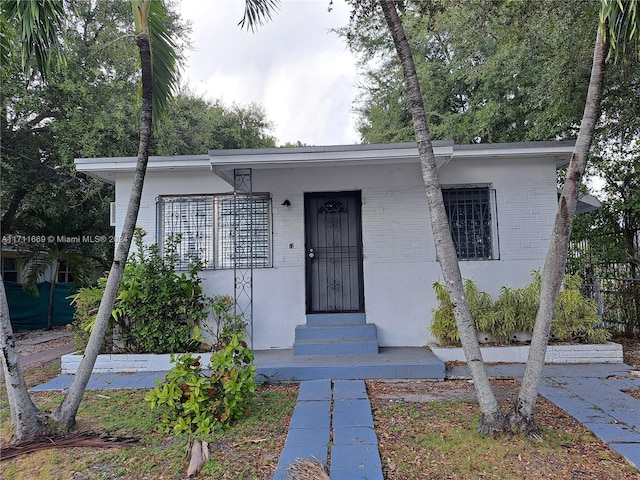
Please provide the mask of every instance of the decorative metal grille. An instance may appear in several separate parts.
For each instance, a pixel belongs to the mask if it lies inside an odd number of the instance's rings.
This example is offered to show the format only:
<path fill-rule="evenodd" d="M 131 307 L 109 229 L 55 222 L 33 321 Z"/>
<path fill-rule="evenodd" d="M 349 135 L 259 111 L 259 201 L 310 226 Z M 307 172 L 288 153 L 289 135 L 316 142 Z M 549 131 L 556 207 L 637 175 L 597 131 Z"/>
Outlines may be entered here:
<path fill-rule="evenodd" d="M 271 267 L 271 244 L 270 240 L 271 224 L 271 203 L 269 195 L 256 195 L 250 196 L 245 193 L 239 193 L 233 196 L 223 196 L 217 198 L 218 225 L 218 268 L 250 267 L 250 262 L 253 267 Z"/>
<path fill-rule="evenodd" d="M 468 260 L 480 260 L 497 259 L 497 235 L 493 232 L 497 231 L 496 215 L 492 210 L 491 193 L 495 192 L 485 187 L 475 188 L 451 188 L 443 189 L 443 196 L 449 222 L 449 225 L 459 259 Z"/>
<path fill-rule="evenodd" d="M 229 235 L 232 240 L 232 257 L 234 272 L 234 316 L 240 316 L 247 324 L 249 340 L 253 349 L 253 270 L 254 264 L 253 260 L 254 224 L 254 201 L 251 169 L 235 169 L 234 174 L 234 192 L 232 206 L 232 214 L 226 217 L 231 219 L 232 230 Z"/>
<path fill-rule="evenodd" d="M 305 211 L 307 254 L 307 313 L 344 312 L 359 312 L 364 310 L 362 279 L 362 247 L 360 209 L 360 192 L 339 192 L 335 193 L 305 193 Z"/>
<path fill-rule="evenodd" d="M 214 196 L 209 196 L 191 197 L 169 197 L 161 199 L 160 207 L 160 216 L 162 224 L 160 230 L 162 234 L 161 242 L 165 242 L 167 238 L 180 236 L 181 240 L 176 251 L 176 269 L 181 270 L 186 270 L 193 259 L 199 259 L 205 269 L 214 268 Z"/>

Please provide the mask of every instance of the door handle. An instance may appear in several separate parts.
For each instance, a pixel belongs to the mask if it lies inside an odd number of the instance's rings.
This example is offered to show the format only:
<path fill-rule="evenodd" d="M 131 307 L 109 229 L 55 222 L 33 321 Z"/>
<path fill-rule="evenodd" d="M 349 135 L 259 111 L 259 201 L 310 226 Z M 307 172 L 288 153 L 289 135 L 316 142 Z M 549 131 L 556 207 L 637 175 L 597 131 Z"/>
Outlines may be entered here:
<path fill-rule="evenodd" d="M 309 258 L 313 258 L 315 257 L 315 253 L 313 249 L 309 249 L 309 253 L 308 254 Z"/>

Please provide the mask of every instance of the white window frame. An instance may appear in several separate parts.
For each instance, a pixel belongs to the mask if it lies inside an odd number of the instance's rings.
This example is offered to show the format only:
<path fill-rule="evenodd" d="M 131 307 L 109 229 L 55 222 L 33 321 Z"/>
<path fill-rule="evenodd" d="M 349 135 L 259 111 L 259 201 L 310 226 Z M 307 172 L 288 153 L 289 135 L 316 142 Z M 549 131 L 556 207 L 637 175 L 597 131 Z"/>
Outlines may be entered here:
<path fill-rule="evenodd" d="M 487 185 L 464 185 L 462 186 L 443 186 L 442 191 L 449 224 L 459 260 L 472 261 L 500 260 L 496 191 Z M 457 214 L 452 216 L 454 209 Z"/>

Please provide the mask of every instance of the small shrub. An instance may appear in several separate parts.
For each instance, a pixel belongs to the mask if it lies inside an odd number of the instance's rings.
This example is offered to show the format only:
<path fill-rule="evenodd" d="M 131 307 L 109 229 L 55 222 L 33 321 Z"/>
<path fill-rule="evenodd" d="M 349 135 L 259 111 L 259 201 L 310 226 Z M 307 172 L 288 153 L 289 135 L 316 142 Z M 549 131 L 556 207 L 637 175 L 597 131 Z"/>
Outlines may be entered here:
<path fill-rule="evenodd" d="M 597 313 L 597 306 L 594 301 L 583 296 L 580 290 L 582 281 L 578 275 L 568 275 L 564 277 L 563 289 L 558 296 L 554 311 L 554 316 L 551 328 L 551 336 L 558 341 L 579 341 L 587 343 L 605 343 L 610 337 L 610 332 L 604 328 L 599 327 L 601 320 Z"/>
<path fill-rule="evenodd" d="M 212 354 L 209 375 L 203 370 L 199 357 L 195 357 L 190 353 L 171 358 L 176 364 L 167 374 L 163 382 L 157 381 L 157 386 L 146 395 L 145 399 L 152 409 L 161 408 L 162 412 L 160 423 L 165 432 L 172 432 L 176 434 L 185 433 L 201 438 L 211 434 L 215 429 L 226 428 L 233 422 L 241 418 L 247 413 L 249 401 L 253 398 L 256 389 L 255 378 L 256 367 L 251 365 L 253 361 L 253 353 L 239 336 L 234 335 L 225 348 Z"/>
<path fill-rule="evenodd" d="M 477 287 L 469 280 L 465 280 L 465 293 L 477 330 L 486 334 L 500 344 L 508 344 L 516 332 L 532 333 L 539 304 L 541 277 L 538 271 L 533 271 L 533 281 L 522 289 L 512 289 L 503 286 L 495 303 L 487 293 L 478 291 Z M 611 335 L 607 330 L 599 326 L 600 322 L 595 303 L 580 293 L 581 280 L 579 276 L 566 275 L 564 280 L 562 289 L 557 298 L 551 330 L 551 338 L 560 341 L 573 341 L 593 343 L 605 343 Z M 459 336 L 452 306 L 448 292 L 442 284 L 436 282 L 433 287 L 439 304 L 433 312 L 433 321 L 430 327 L 431 332 L 442 346 L 459 345 Z"/>
<path fill-rule="evenodd" d="M 223 348 L 229 343 L 234 335 L 244 336 L 248 325 L 241 315 L 234 315 L 234 299 L 228 295 L 217 295 L 208 299 L 207 304 L 212 314 L 213 320 L 211 327 L 203 323 L 203 329 L 207 331 L 213 339 L 213 342 L 209 349 L 214 351 Z"/>
<path fill-rule="evenodd" d="M 437 301 L 439 302 L 438 308 L 433 310 L 433 320 L 430 326 L 431 333 L 437 338 L 440 345 L 445 346 L 450 346 L 458 344 L 460 340 L 459 333 L 454 315 L 453 308 L 449 294 L 444 285 L 436 281 L 433 286 Z"/>

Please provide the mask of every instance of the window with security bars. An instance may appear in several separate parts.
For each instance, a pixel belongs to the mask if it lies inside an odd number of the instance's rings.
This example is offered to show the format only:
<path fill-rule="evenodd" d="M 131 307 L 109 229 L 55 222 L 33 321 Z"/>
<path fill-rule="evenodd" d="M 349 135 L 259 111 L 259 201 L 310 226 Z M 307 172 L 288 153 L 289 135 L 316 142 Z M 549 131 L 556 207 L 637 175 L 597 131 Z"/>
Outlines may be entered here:
<path fill-rule="evenodd" d="M 236 201 L 233 195 L 224 195 L 165 197 L 160 197 L 159 208 L 160 229 L 163 240 L 180 235 L 181 241 L 176 251 L 176 269 L 187 270 L 190 261 L 197 259 L 202 263 L 205 269 L 243 267 L 271 267 L 271 201 L 269 195 L 254 195 L 250 197 L 243 195 L 238 196 Z"/>
<path fill-rule="evenodd" d="M 494 260 L 499 258 L 497 227 L 497 214 L 495 210 L 495 191 L 485 187 L 476 187 L 472 188 L 447 188 L 443 189 L 444 202 L 453 239 L 459 259 L 464 260 Z"/>
<path fill-rule="evenodd" d="M 218 244 L 217 259 L 219 268 L 250 267 L 271 267 L 271 261 L 271 211 L 271 201 L 268 195 L 255 195 L 221 196 L 217 198 Z"/>
<path fill-rule="evenodd" d="M 160 214 L 162 238 L 163 242 L 170 238 L 175 238 L 179 236 L 181 240 L 177 247 L 175 254 L 176 258 L 176 270 L 187 270 L 190 263 L 196 259 L 200 261 L 205 269 L 214 268 L 214 196 L 193 196 L 191 197 L 166 197 L 161 199 L 160 206 Z"/>

